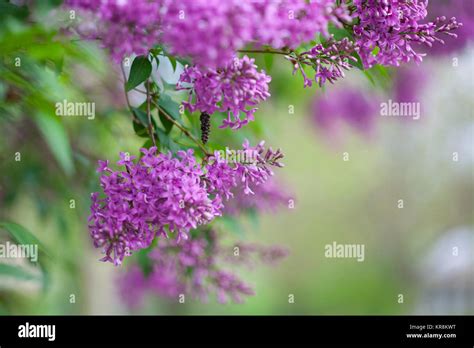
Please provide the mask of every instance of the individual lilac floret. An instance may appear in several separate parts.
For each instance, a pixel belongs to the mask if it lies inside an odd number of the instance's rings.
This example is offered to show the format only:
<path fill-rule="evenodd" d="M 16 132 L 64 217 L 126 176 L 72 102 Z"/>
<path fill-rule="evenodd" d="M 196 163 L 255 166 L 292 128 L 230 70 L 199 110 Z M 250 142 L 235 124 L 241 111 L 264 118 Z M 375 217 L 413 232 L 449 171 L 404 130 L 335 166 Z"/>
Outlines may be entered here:
<path fill-rule="evenodd" d="M 461 26 L 454 17 L 448 20 L 444 17 L 438 17 L 433 22 L 421 23 L 427 16 L 428 0 L 354 0 L 355 14 L 360 22 L 354 26 L 354 33 L 361 58 L 365 67 L 369 68 L 376 64 L 391 66 L 396 66 L 413 60 L 419 64 L 425 54 L 417 53 L 411 45 L 415 44 L 424 44 L 431 47 L 434 42 L 444 43 L 438 36 L 444 34 L 451 36 L 457 36 L 451 32 Z"/>
<path fill-rule="evenodd" d="M 227 112 L 227 116 L 220 128 L 229 127 L 233 129 L 237 129 L 247 124 L 254 119 L 254 114 L 257 109 L 256 105 L 270 96 L 268 84 L 272 79 L 262 70 L 258 72 L 257 67 L 254 63 L 254 59 L 245 56 L 240 59 L 236 58 L 221 69 L 204 69 L 196 67 L 187 67 L 181 76 L 177 86 L 179 90 L 189 90 L 189 99 L 183 104 L 192 112 L 198 110 L 206 113 L 210 115 L 217 111 L 222 112 Z M 241 113 L 245 115 L 241 120 Z"/>
<path fill-rule="evenodd" d="M 316 45 L 308 51 L 302 52 L 296 56 L 292 55 L 285 57 L 294 64 L 293 74 L 299 70 L 304 78 L 304 87 L 308 86 L 311 87 L 313 81 L 306 74 L 303 67 L 305 64 L 315 70 L 315 74 L 314 79 L 320 87 L 327 81 L 334 84 L 334 81 L 345 76 L 344 71 L 352 68 L 351 62 L 356 62 L 357 60 L 352 54 L 355 50 L 353 43 L 346 38 L 337 41 L 332 36 L 326 43 Z"/>
<path fill-rule="evenodd" d="M 209 222 L 216 216 L 220 215 L 221 206 L 215 204 L 209 197 L 202 177 L 203 173 L 200 165 L 196 163 L 192 150 L 178 152 L 178 158 L 174 158 L 169 154 L 162 154 L 156 155 L 156 146 L 148 149 L 141 149 L 144 155 L 141 159 L 135 162 L 127 154 L 121 153 L 121 160 L 116 163 L 122 167 L 123 171 L 114 171 L 108 167 L 108 162 L 100 162 L 99 166 L 101 186 L 103 190 L 103 198 L 99 198 L 99 193 L 92 194 L 92 202 L 89 228 L 95 247 L 101 247 L 106 255 L 102 260 L 113 262 L 117 265 L 121 263 L 124 257 L 131 252 L 149 246 L 156 234 L 165 234 L 165 227 L 170 231 L 176 233 L 178 240 L 182 238 L 186 239 L 190 230 Z"/>

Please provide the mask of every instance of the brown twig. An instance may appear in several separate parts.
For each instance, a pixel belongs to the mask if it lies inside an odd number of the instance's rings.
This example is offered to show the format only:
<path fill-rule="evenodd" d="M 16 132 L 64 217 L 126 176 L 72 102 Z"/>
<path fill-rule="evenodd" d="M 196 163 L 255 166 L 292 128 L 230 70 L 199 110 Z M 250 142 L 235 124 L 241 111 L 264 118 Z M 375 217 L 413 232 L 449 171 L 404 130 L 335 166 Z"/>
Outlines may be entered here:
<path fill-rule="evenodd" d="M 147 108 L 148 126 L 148 128 L 149 134 L 152 140 L 154 146 L 156 147 L 156 142 L 154 134 L 154 129 L 151 117 L 151 109 L 150 104 L 151 100 L 150 89 L 150 81 L 151 80 L 147 79 L 146 84 Z"/>

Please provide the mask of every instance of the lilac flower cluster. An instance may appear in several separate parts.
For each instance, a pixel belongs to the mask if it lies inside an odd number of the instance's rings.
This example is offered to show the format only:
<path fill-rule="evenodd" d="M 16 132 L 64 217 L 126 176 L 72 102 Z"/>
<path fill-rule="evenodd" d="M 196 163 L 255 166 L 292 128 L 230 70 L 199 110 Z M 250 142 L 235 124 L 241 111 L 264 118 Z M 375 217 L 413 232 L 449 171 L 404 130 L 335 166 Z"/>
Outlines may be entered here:
<path fill-rule="evenodd" d="M 400 0 L 396 1 L 386 0 L 354 0 L 355 14 L 359 21 L 354 27 L 354 33 L 360 56 L 365 67 L 369 68 L 376 64 L 391 66 L 396 66 L 413 60 L 419 64 L 425 54 L 418 53 L 413 49 L 413 44 L 424 44 L 431 47 L 434 42 L 444 43 L 437 35 L 443 34 L 457 36 L 451 32 L 461 26 L 454 17 L 447 21 L 445 17 L 438 17 L 434 21 L 423 24 L 419 23 L 426 18 L 428 0 Z"/>
<path fill-rule="evenodd" d="M 240 59 L 236 58 L 224 67 L 220 69 L 204 69 L 196 67 L 187 67 L 181 75 L 176 89 L 184 90 L 188 90 L 189 94 L 188 101 L 183 104 L 192 112 L 198 110 L 208 114 L 212 114 L 217 111 L 223 112 L 227 112 L 227 116 L 220 128 L 229 127 L 233 129 L 237 129 L 247 124 L 254 119 L 254 114 L 257 109 L 256 105 L 270 96 L 268 84 L 272 79 L 262 70 L 258 71 L 253 59 L 245 56 Z M 242 111 L 244 118 L 239 117 Z"/>
<path fill-rule="evenodd" d="M 115 61 L 120 62 L 124 56 L 134 53 L 138 55 L 146 54 L 150 48 L 154 46 L 160 39 L 160 1 L 134 0 L 107 0 L 103 1 L 89 0 L 67 0 L 66 3 L 69 7 L 88 11 L 94 13 L 96 18 L 94 30 L 83 33 L 86 38 L 93 39 L 100 39 L 103 46 L 109 49 L 111 56 Z"/>
<path fill-rule="evenodd" d="M 116 163 L 125 170 L 114 171 L 108 167 L 108 161 L 101 162 L 98 170 L 102 173 L 100 181 L 105 197 L 100 199 L 98 193 L 93 193 L 90 221 L 90 232 L 96 247 L 103 247 L 106 255 L 103 260 L 120 264 L 126 254 L 132 251 L 148 247 L 156 234 L 166 234 L 165 226 L 172 232 L 177 232 L 178 238 L 187 238 L 188 231 L 212 220 L 215 216 L 220 215 L 220 205 L 209 198 L 204 183 L 201 179 L 203 172 L 201 167 L 196 163 L 192 150 L 178 152 L 179 158 L 174 158 L 169 154 L 160 154 L 156 156 L 156 146 L 149 150 L 141 149 L 143 156 L 138 162 L 133 162 L 134 157 L 121 152 L 121 160 Z"/>
<path fill-rule="evenodd" d="M 245 141 L 243 149 L 255 151 L 257 160 L 255 164 L 238 164 L 218 163 L 211 156 L 210 163 L 204 168 L 197 163 L 192 150 L 178 152 L 178 158 L 173 158 L 171 154 L 156 154 L 157 148 L 141 149 L 143 156 L 136 162 L 133 157 L 121 152 L 121 159 L 116 163 L 124 169 L 115 171 L 109 168 L 109 161 L 100 161 L 98 170 L 101 174 L 100 180 L 104 195 L 101 199 L 98 193 L 93 193 L 89 228 L 95 247 L 100 247 L 106 255 L 102 260 L 112 262 L 117 265 L 133 251 L 148 247 L 156 235 L 165 235 L 169 232 L 177 234 L 177 241 L 188 238 L 189 231 L 212 221 L 216 216 L 220 216 L 224 207 L 223 201 L 231 197 L 230 191 L 238 182 L 242 182 L 246 194 L 252 193 L 249 184 L 264 184 L 272 173 L 268 166 L 283 166 L 277 161 L 283 157 L 280 151 L 265 150 L 262 143 L 252 149 Z"/>
<path fill-rule="evenodd" d="M 267 248 L 254 244 L 239 244 L 238 248 L 242 252 L 236 257 L 233 252 L 234 248 L 223 247 L 219 245 L 219 240 L 215 231 L 211 230 L 199 230 L 200 235 L 179 243 L 175 240 L 169 239 L 160 239 L 157 246 L 148 254 L 150 269 L 146 272 L 136 264 L 130 267 L 119 280 L 119 285 L 121 296 L 130 307 L 139 307 L 145 294 L 150 293 L 177 300 L 179 295 L 189 295 L 202 301 L 208 301 L 210 296 L 214 294 L 220 303 L 225 303 L 231 300 L 235 302 L 242 302 L 244 296 L 254 295 L 253 289 L 234 274 L 228 271 L 221 269 L 219 261 L 247 264 L 254 264 L 258 260 L 264 263 L 273 264 L 287 256 L 287 250 L 276 246 Z"/>
<path fill-rule="evenodd" d="M 332 84 L 336 79 L 345 77 L 344 70 L 349 70 L 353 66 L 349 63 L 358 61 L 352 54 L 355 50 L 353 43 L 346 38 L 337 41 L 332 37 L 324 44 L 318 44 L 309 50 L 301 53 L 295 56 L 288 55 L 286 58 L 294 64 L 294 68 L 293 73 L 299 70 L 304 78 L 304 87 L 308 86 L 311 87 L 313 81 L 306 74 L 304 70 L 304 65 L 312 67 L 315 72 L 314 80 L 320 87 L 328 81 Z"/>

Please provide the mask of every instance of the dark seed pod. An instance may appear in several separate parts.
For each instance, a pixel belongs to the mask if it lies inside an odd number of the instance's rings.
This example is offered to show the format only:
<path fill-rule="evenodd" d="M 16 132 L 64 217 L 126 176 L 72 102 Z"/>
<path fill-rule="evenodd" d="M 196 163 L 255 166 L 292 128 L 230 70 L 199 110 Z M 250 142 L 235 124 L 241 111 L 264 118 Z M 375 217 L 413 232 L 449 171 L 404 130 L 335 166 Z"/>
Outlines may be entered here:
<path fill-rule="evenodd" d="M 205 144 L 206 144 L 209 138 L 211 124 L 210 123 L 210 115 L 204 112 L 202 112 L 200 117 L 201 127 L 201 139 L 204 145 Z"/>

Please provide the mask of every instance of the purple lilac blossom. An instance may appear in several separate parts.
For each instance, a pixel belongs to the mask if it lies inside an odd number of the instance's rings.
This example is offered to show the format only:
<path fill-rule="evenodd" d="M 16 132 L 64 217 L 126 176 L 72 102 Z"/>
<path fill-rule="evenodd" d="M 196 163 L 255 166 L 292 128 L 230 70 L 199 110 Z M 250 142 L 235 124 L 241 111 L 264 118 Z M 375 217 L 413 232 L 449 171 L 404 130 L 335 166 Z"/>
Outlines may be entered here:
<path fill-rule="evenodd" d="M 101 173 L 100 181 L 103 192 L 102 196 L 97 192 L 92 194 L 91 214 L 89 218 L 89 229 L 95 247 L 101 248 L 105 254 L 103 261 L 109 261 L 119 266 L 123 259 L 134 251 L 148 247 L 156 235 L 166 236 L 168 231 L 176 234 L 178 243 L 181 239 L 187 239 L 190 231 L 213 220 L 217 216 L 222 216 L 223 202 L 231 197 L 230 191 L 240 183 L 245 194 L 252 194 L 251 186 L 263 184 L 273 175 L 270 166 L 283 167 L 279 160 L 284 157 L 280 150 L 265 149 L 263 141 L 253 148 L 245 141 L 242 148 L 246 151 L 252 151 L 255 156 L 255 163 L 228 163 L 218 162 L 214 156 L 209 159 L 209 163 L 203 168 L 197 163 L 192 150 L 177 152 L 178 158 L 173 158 L 171 154 L 156 154 L 157 148 L 141 149 L 143 156 L 134 162 L 134 158 L 124 153 L 120 154 L 121 159 L 116 163 L 123 169 L 115 171 L 110 168 L 108 161 L 99 161 L 98 173 Z"/>
<path fill-rule="evenodd" d="M 354 0 L 355 14 L 360 22 L 354 26 L 354 33 L 360 56 L 365 67 L 369 68 L 376 64 L 391 66 L 397 66 L 412 60 L 418 63 L 422 61 L 424 54 L 415 52 L 414 45 L 424 45 L 431 47 L 435 42 L 444 43 L 439 34 L 445 34 L 449 36 L 457 36 L 451 32 L 461 26 L 454 17 L 447 21 L 445 17 L 438 17 L 433 22 L 421 23 L 427 16 L 427 0 Z"/>
<path fill-rule="evenodd" d="M 254 63 L 254 59 L 245 56 L 240 59 L 236 58 L 223 68 L 215 70 L 213 69 L 204 69 L 196 67 L 187 67 L 181 76 L 177 86 L 178 90 L 189 90 L 189 97 L 187 102 L 183 103 L 192 113 L 197 110 L 212 115 L 215 111 L 223 112 L 227 112 L 227 116 L 220 128 L 229 127 L 233 129 L 237 129 L 247 124 L 254 119 L 254 114 L 257 109 L 256 105 L 270 96 L 268 84 L 271 80 L 270 76 L 266 75 L 265 71 L 258 72 L 257 67 Z M 240 114 L 245 114 L 242 120 Z"/>

